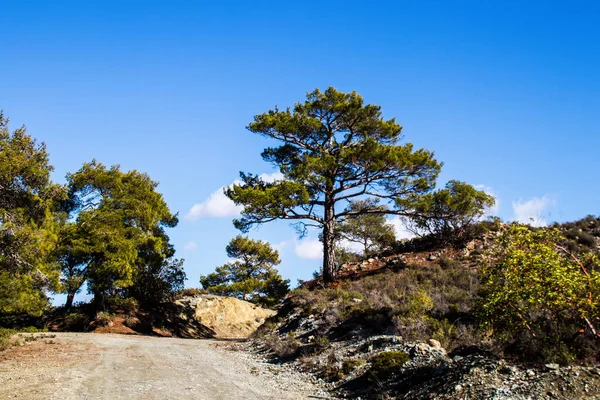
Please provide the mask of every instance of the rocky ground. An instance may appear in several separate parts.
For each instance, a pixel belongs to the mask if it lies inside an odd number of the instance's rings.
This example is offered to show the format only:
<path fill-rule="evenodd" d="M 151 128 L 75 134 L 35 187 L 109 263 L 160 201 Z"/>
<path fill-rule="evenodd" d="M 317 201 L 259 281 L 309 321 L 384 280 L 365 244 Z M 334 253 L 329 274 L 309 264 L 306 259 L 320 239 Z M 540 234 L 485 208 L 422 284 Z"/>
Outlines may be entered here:
<path fill-rule="evenodd" d="M 409 298 L 401 290 L 436 288 L 428 293 L 434 305 L 449 305 L 461 311 L 449 321 L 469 320 L 472 304 L 461 299 L 472 299 L 477 283 L 474 274 L 479 267 L 481 255 L 499 233 L 492 230 L 460 247 L 441 247 L 424 239 L 413 242 L 407 242 L 400 248 L 386 254 L 342 265 L 339 283 L 327 286 L 317 278 L 303 284 L 301 290 L 286 299 L 277 316 L 268 321 L 246 348 L 290 371 L 301 371 L 317 376 L 333 396 L 351 399 L 600 399 L 600 365 L 585 366 L 560 366 L 556 364 L 534 364 L 513 353 L 505 353 L 487 337 L 479 335 L 471 325 L 453 326 L 455 336 L 442 330 L 444 320 L 439 316 L 437 330 L 422 329 L 409 340 L 398 335 L 413 320 L 413 327 L 425 322 L 411 314 L 410 308 L 398 308 L 399 298 Z M 434 337 L 434 333 L 450 350 L 449 354 Z M 520 362 L 499 358 L 502 353 Z M 404 318 L 399 325 L 392 318 L 397 316 Z M 591 353 L 588 362 L 594 362 L 595 356 Z M 446 310 L 438 315 L 448 315 Z M 494 350 L 493 354 L 482 349 Z"/>
<path fill-rule="evenodd" d="M 30 341 L 0 353 L 0 399 L 46 400 L 51 399 L 71 400 L 76 399 L 221 399 L 226 400 L 245 399 L 289 399 L 328 398 L 327 394 L 305 375 L 265 363 L 249 354 L 221 349 L 223 345 L 231 346 L 231 342 L 103 334 L 79 333 L 58 333 L 55 338 Z"/>
<path fill-rule="evenodd" d="M 330 392 L 332 397 L 352 399 L 513 399 L 517 400 L 554 399 L 600 399 L 600 367 L 564 367 L 554 364 L 539 366 L 516 365 L 487 353 L 467 348 L 462 354 L 456 353 L 450 355 L 433 340 L 428 343 L 406 343 L 400 336 L 382 335 L 334 342 L 329 344 L 326 349 L 279 361 L 280 368 L 290 371 L 310 372 L 320 377 L 320 381 Z M 409 361 L 386 379 L 378 379 L 372 375 L 372 362 L 376 355 L 400 350 L 409 356 Z M 267 360 L 273 360 L 268 351 L 260 342 L 246 344 L 246 349 L 261 355 Z M 352 365 L 352 369 L 346 369 L 346 365 Z"/>
<path fill-rule="evenodd" d="M 306 317 L 300 312 L 292 312 L 278 322 L 274 328 L 261 332 L 261 336 L 245 344 L 245 349 L 258 354 L 267 361 L 275 362 L 283 369 L 314 374 L 334 397 L 352 399 L 513 399 L 520 400 L 549 399 L 600 399 L 600 367 L 562 367 L 556 364 L 536 365 L 515 364 L 474 347 L 455 351 L 449 355 L 435 339 L 424 343 L 406 341 L 402 337 L 393 335 L 371 335 L 367 332 L 359 330 L 346 332 L 340 337 L 315 336 L 319 326 L 325 322 L 313 316 Z M 374 364 L 378 355 L 394 352 L 406 353 L 407 362 L 399 367 L 390 369 L 383 377 L 376 374 Z M 288 330 L 293 326 L 293 334 Z"/>
<path fill-rule="evenodd" d="M 0 398 L 33 399 L 299 399 L 307 398 L 343 399 L 600 399 L 600 367 L 563 367 L 553 364 L 538 366 L 515 365 L 486 353 L 469 349 L 449 355 L 434 339 L 426 343 L 409 343 L 398 336 L 384 335 L 365 337 L 350 334 L 347 339 L 335 341 L 318 350 L 312 337 L 304 346 L 312 350 L 299 357 L 275 358 L 261 342 L 197 340 L 104 334 L 60 333 L 55 337 L 39 333 L 40 341 L 27 341 L 0 354 Z M 387 352 L 402 352 L 408 354 L 408 361 L 386 379 L 374 379 L 372 372 L 374 357 Z"/>

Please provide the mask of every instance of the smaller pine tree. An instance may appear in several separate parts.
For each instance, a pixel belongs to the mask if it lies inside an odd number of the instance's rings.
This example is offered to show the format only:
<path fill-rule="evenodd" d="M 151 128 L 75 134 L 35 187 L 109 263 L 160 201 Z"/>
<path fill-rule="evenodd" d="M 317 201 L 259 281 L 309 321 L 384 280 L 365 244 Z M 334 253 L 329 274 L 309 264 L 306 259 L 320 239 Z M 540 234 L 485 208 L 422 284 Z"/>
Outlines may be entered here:
<path fill-rule="evenodd" d="M 365 199 L 351 202 L 347 208 L 347 210 L 350 215 L 338 223 L 337 232 L 337 236 L 341 239 L 360 244 L 363 249 L 363 254 L 366 256 L 373 254 L 394 243 L 395 240 L 394 227 L 386 221 L 385 206 L 380 205 L 378 199 Z M 382 213 L 375 213 L 380 210 Z"/>
<path fill-rule="evenodd" d="M 284 280 L 274 267 L 280 263 L 279 254 L 267 242 L 252 240 L 244 236 L 237 236 L 231 240 L 226 249 L 227 255 L 233 260 L 221 266 L 216 268 L 215 272 L 200 277 L 200 282 L 203 288 L 214 294 L 235 297 L 260 305 L 270 307 L 280 302 L 283 297 L 289 292 L 289 280 Z"/>

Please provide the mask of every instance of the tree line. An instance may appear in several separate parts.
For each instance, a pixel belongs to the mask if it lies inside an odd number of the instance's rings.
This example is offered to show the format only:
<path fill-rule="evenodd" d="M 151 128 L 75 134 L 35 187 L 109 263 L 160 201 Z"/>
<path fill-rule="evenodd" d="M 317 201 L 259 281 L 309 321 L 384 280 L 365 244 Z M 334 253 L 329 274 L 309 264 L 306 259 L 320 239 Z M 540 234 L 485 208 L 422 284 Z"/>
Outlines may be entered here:
<path fill-rule="evenodd" d="M 343 252 L 339 246 L 341 239 L 360 243 L 367 255 L 394 241 L 393 229 L 386 222 L 386 215 L 400 216 L 413 232 L 441 235 L 458 231 L 481 217 L 494 202 L 493 197 L 461 181 L 451 181 L 442 189 L 435 188 L 442 165 L 431 151 L 402 142 L 402 128 L 394 118 L 384 119 L 380 106 L 366 103 L 357 92 L 344 93 L 330 87 L 322 93 L 319 89 L 307 94 L 306 100 L 284 110 L 276 108 L 255 116 L 247 128 L 254 133 L 279 141 L 279 146 L 266 148 L 261 156 L 283 173 L 283 179 L 266 183 L 257 174 L 241 173 L 242 182 L 227 189 L 226 194 L 235 204 L 244 206 L 241 215 L 233 224 L 246 233 L 251 227 L 279 219 L 290 220 L 302 236 L 311 228 L 318 229 L 323 247 L 322 277 L 327 282 L 336 281 Z M 103 309 L 110 296 L 132 297 L 145 304 L 161 303 L 184 285 L 185 273 L 166 232 L 179 222 L 148 175 L 137 171 L 122 171 L 119 166 L 107 166 L 95 160 L 85 163 L 78 171 L 67 174 L 65 186 L 50 180 L 52 168 L 45 145 L 28 135 L 24 127 L 10 132 L 7 118 L 0 114 L 0 312 L 38 313 L 47 305 L 49 293 L 67 293 L 66 308 L 72 307 L 75 294 L 87 285 L 95 306 Z M 279 256 L 268 244 L 240 236 L 232 240 L 226 251 L 233 260 L 202 279 L 201 284 L 216 293 L 234 295 L 270 306 L 288 290 L 288 283 L 276 272 Z"/>
<path fill-rule="evenodd" d="M 163 301 L 183 286 L 185 275 L 182 265 L 183 260 L 175 258 L 175 251 L 165 230 L 178 224 L 177 216 L 171 212 L 162 195 L 156 191 L 157 185 L 148 175 L 134 170 L 125 172 L 117 166 L 108 167 L 95 160 L 84 164 L 79 171 L 68 173 L 66 185 L 54 184 L 49 177 L 52 170 L 46 146 L 27 134 L 25 127 L 10 131 L 8 119 L 0 113 L 0 313 L 21 313 L 40 314 L 47 305 L 50 293 L 67 293 L 67 308 L 72 307 L 75 294 L 86 284 L 96 306 L 103 309 L 109 296 L 133 297 L 145 305 Z"/>

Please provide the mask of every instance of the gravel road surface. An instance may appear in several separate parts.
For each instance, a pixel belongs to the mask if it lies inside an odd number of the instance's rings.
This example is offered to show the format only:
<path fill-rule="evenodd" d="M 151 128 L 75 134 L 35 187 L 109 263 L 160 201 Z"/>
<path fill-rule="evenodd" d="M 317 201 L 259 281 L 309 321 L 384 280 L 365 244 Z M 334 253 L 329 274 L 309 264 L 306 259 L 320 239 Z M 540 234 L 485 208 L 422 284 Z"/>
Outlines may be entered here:
<path fill-rule="evenodd" d="M 50 400 L 95 399 L 217 399 L 230 400 L 245 399 L 296 399 L 323 398 L 323 393 L 303 376 L 259 361 L 249 354 L 222 349 L 224 342 L 105 334 L 61 333 L 54 338 L 46 338 L 0 353 L 0 399 Z"/>

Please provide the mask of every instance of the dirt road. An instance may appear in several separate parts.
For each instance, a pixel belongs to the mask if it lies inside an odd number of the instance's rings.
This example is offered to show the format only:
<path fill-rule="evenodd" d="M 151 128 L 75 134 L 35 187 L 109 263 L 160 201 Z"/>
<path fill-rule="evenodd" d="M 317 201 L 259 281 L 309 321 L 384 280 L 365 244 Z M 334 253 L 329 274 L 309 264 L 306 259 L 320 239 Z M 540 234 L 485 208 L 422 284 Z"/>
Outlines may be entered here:
<path fill-rule="evenodd" d="M 224 350 L 215 341 L 100 334 L 63 333 L 52 339 L 43 339 L 30 344 L 8 350 L 0 355 L 0 399 L 50 400 L 97 399 L 218 399 L 230 400 L 243 399 L 311 399 L 318 390 L 301 376 L 261 363 L 244 353 Z"/>

